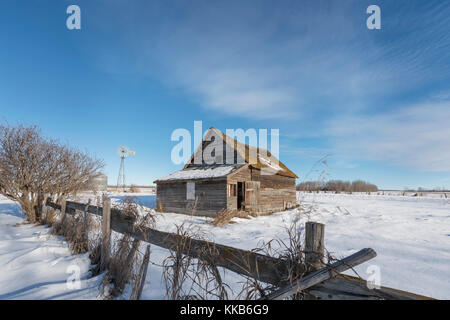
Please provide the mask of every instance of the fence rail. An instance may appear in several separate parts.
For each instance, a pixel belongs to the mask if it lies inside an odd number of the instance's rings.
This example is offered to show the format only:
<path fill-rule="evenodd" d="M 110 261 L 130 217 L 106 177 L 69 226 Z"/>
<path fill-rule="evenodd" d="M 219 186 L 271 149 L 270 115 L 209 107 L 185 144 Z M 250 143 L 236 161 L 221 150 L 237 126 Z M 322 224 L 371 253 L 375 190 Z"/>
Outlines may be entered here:
<path fill-rule="evenodd" d="M 104 197 L 102 207 L 63 200 L 60 205 L 47 199 L 46 206 L 61 211 L 65 220 L 65 214 L 73 214 L 79 211 L 96 215 L 102 217 L 103 248 L 102 253 L 102 263 L 106 264 L 109 257 L 109 239 L 111 230 L 120 233 L 129 235 L 136 239 L 170 250 L 175 248 L 180 241 L 188 241 L 188 245 L 184 246 L 182 253 L 206 261 L 213 259 L 214 264 L 239 274 L 245 276 L 280 287 L 280 289 L 270 295 L 268 299 L 281 299 L 293 294 L 300 290 L 306 291 L 322 299 L 431 299 L 426 297 L 390 288 L 369 289 L 363 279 L 339 275 L 340 273 L 369 260 L 376 256 L 375 250 L 368 248 L 360 251 L 331 265 L 320 268 L 323 254 L 324 225 L 308 222 L 306 227 L 305 246 L 309 251 L 305 254 L 309 264 L 317 270 L 297 280 L 293 283 L 288 282 L 289 268 L 288 261 L 250 251 L 240 249 L 203 240 L 188 238 L 175 234 L 161 231 L 146 227 L 136 227 L 132 218 L 123 214 L 117 208 L 111 208 L 110 199 Z M 307 271 L 303 265 L 298 267 L 302 273 Z"/>

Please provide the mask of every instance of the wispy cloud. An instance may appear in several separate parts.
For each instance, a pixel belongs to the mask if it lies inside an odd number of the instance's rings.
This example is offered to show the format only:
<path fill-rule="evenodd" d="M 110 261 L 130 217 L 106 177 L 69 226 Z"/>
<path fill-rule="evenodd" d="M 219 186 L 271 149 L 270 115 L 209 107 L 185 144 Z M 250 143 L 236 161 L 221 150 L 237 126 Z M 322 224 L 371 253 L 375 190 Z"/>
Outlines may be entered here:
<path fill-rule="evenodd" d="M 326 133 L 340 157 L 351 159 L 382 160 L 396 165 L 413 167 L 425 171 L 450 171 L 450 101 L 444 102 L 433 102 L 416 105 L 411 107 L 378 115 L 357 115 L 335 118 L 328 123 Z"/>
<path fill-rule="evenodd" d="M 103 23 L 96 22 L 106 34 L 105 22 L 114 20 L 120 28 L 115 43 L 101 52 L 95 60 L 108 72 L 120 70 L 121 66 L 128 73 L 134 67 L 134 71 L 152 76 L 174 88 L 181 90 L 200 107 L 220 114 L 247 119 L 276 119 L 292 123 L 294 133 L 321 140 L 323 148 L 306 146 L 295 151 L 302 155 L 312 154 L 314 158 L 323 150 L 357 159 L 379 160 L 431 171 L 450 171 L 449 123 L 450 39 L 450 7 L 443 1 L 380 1 L 382 12 L 382 30 L 370 31 L 365 28 L 366 10 L 371 1 L 285 1 L 281 3 L 268 1 L 248 2 L 230 0 L 201 2 L 142 2 L 137 5 L 129 5 L 123 12 L 123 6 L 108 2 L 108 12 L 103 15 Z M 433 102 L 419 104 L 430 96 L 434 98 Z"/>
<path fill-rule="evenodd" d="M 367 1 L 353 1 L 343 2 L 317 1 L 311 2 L 287 1 L 280 3 L 269 1 L 247 2 L 229 0 L 225 2 L 142 2 L 124 7 L 119 3 L 107 1 L 108 11 L 95 13 L 100 18 L 92 22 L 107 36 L 113 19 L 118 29 L 114 30 L 115 48 L 105 49 L 95 60 L 108 72 L 117 72 L 122 65 L 128 74 L 133 65 L 135 71 L 156 76 L 160 80 L 188 93 L 201 107 L 225 114 L 253 119 L 280 118 L 292 119 L 325 111 L 329 113 L 370 108 L 379 105 L 379 98 L 388 99 L 449 77 L 450 64 L 445 64 L 450 47 L 449 22 L 450 9 L 438 1 L 434 5 L 409 2 L 407 6 L 401 3 L 383 3 L 383 27 L 379 32 L 368 31 L 365 26 Z M 126 56 L 132 59 L 124 62 Z"/>

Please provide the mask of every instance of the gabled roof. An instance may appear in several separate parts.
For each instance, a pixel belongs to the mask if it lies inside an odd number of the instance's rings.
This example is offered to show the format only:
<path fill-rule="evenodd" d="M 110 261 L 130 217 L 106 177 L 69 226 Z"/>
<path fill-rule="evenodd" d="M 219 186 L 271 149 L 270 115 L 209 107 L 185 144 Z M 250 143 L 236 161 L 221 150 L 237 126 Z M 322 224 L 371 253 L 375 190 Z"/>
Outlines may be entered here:
<path fill-rule="evenodd" d="M 249 144 L 244 144 L 229 136 L 217 129 L 212 126 L 207 133 L 202 141 L 202 144 L 209 135 L 214 134 L 222 138 L 225 142 L 229 146 L 236 151 L 243 160 L 248 164 L 255 168 L 268 171 L 282 175 L 289 176 L 289 177 L 298 178 L 296 174 L 289 169 L 266 149 L 248 145 Z M 198 146 L 196 150 L 184 168 L 187 169 L 192 162 L 195 154 L 199 150 L 200 146 Z M 256 161 L 251 161 L 250 156 L 250 152 L 256 155 Z"/>
<path fill-rule="evenodd" d="M 162 178 L 156 180 L 155 183 L 165 181 L 191 180 L 202 179 L 219 179 L 227 176 L 233 173 L 239 168 L 247 164 L 253 167 L 273 174 L 277 174 L 297 178 L 297 176 L 267 150 L 246 144 L 240 142 L 215 128 L 211 127 L 204 137 L 200 146 L 199 145 L 183 169 L 172 173 Z M 205 140 L 213 134 L 222 138 L 222 140 L 241 157 L 244 163 L 230 164 L 193 165 L 192 164 L 195 154 L 200 151 L 200 148 Z M 250 156 L 251 153 L 256 155 L 256 161 L 251 161 Z"/>

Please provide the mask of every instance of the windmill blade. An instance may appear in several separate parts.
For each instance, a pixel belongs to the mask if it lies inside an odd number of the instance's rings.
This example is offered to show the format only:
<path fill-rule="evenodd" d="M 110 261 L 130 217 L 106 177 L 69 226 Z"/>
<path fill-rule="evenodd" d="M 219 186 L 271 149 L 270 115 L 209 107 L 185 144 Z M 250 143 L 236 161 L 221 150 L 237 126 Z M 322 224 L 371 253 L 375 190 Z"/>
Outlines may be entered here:
<path fill-rule="evenodd" d="M 122 157 L 127 157 L 129 153 L 129 148 L 126 146 L 120 146 L 117 151 L 118 155 Z"/>
<path fill-rule="evenodd" d="M 128 151 L 128 154 L 134 156 L 135 156 L 135 153 L 137 152 L 133 151 Z"/>

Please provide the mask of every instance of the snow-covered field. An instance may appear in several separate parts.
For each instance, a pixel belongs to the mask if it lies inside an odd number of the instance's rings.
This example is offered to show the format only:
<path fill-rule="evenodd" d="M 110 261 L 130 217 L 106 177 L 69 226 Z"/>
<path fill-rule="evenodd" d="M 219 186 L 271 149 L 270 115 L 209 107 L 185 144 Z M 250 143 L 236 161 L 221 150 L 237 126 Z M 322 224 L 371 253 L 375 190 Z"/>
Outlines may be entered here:
<path fill-rule="evenodd" d="M 391 287 L 441 299 L 450 299 L 450 200 L 440 196 L 422 197 L 403 196 L 399 193 L 381 195 L 352 194 L 321 194 L 297 193 L 302 204 L 298 221 L 301 229 L 308 220 L 326 224 L 325 237 L 327 250 L 337 257 L 343 257 L 366 247 L 371 247 L 379 254 L 376 258 L 356 268 L 360 276 L 367 278 L 367 266 L 376 265 L 381 273 L 381 285 Z M 65 289 L 66 268 L 76 260 L 81 265 L 82 275 L 87 276 L 88 261 L 86 256 L 70 256 L 66 245 L 61 239 L 48 236 L 45 227 L 13 226 L 21 221 L 15 204 L 3 199 L 0 203 L 0 298 L 5 299 L 26 297 L 31 298 L 95 298 L 97 294 L 96 284 L 98 279 L 84 280 L 80 291 Z M 235 223 L 222 227 L 212 227 L 209 218 L 166 213 L 156 215 L 157 229 L 167 231 L 174 231 L 177 225 L 184 223 L 199 229 L 212 241 L 245 249 L 253 249 L 264 241 L 287 238 L 286 229 L 298 215 L 298 209 L 251 219 L 234 219 Z M 167 255 L 167 250 L 152 245 L 151 262 L 143 295 L 143 299 L 163 299 L 165 290 L 161 277 L 161 263 Z M 242 278 L 228 271 L 224 276 L 224 280 L 236 294 L 240 291 Z M 141 204 L 154 208 L 155 196 L 139 194 L 138 198 Z M 124 195 L 111 194 L 112 199 L 118 202 Z M 35 266 L 29 267 L 26 261 L 31 261 Z M 39 271 L 28 273 L 28 268 Z M 57 260 L 56 269 L 51 264 Z"/>
<path fill-rule="evenodd" d="M 20 207 L 15 203 L 0 196 L 0 299 L 95 299 L 99 293 L 97 288 L 100 277 L 88 279 L 90 262 L 88 254 L 72 256 L 67 244 L 63 238 L 51 235 L 48 228 L 44 226 L 35 226 L 22 223 L 24 219 L 20 212 Z M 80 275 L 80 287 L 74 286 L 69 276 Z M 69 286 L 66 284 L 69 279 Z"/>

